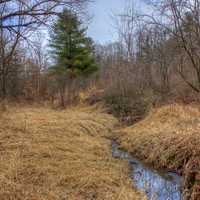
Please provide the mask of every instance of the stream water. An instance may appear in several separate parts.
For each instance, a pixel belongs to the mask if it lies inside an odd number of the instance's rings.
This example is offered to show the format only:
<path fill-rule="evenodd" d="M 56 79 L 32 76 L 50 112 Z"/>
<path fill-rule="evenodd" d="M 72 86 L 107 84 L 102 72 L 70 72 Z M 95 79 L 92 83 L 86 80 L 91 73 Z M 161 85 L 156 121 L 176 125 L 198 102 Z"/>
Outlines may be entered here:
<path fill-rule="evenodd" d="M 182 195 L 181 188 L 182 178 L 178 175 L 176 173 L 166 172 L 160 172 L 152 169 L 144 165 L 143 163 L 136 159 L 128 153 L 121 150 L 120 149 L 118 144 L 114 142 L 112 144 L 112 153 L 114 158 L 123 159 L 128 160 L 132 170 L 131 171 L 131 178 L 133 179 L 134 185 L 138 190 L 145 192 L 149 200 L 182 200 Z"/>

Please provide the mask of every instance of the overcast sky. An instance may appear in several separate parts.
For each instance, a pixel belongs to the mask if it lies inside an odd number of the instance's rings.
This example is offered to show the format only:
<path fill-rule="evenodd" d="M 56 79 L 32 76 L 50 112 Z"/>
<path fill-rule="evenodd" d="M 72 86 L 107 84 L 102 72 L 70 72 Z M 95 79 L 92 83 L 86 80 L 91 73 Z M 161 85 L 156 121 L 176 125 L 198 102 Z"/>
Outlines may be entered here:
<path fill-rule="evenodd" d="M 93 40 L 102 44 L 106 43 L 110 41 L 114 41 L 115 40 L 117 36 L 115 32 L 115 30 L 113 26 L 113 21 L 111 17 L 112 13 L 117 14 L 123 11 L 124 7 L 130 2 L 133 2 L 137 8 L 143 10 L 145 9 L 145 4 L 144 6 L 143 0 L 95 0 L 95 1 L 89 4 L 89 12 L 93 17 L 92 22 L 89 26 L 88 32 L 89 36 L 93 38 Z"/>
<path fill-rule="evenodd" d="M 89 16 L 92 16 L 91 22 L 89 23 L 88 28 L 88 35 L 96 42 L 101 44 L 105 44 L 111 42 L 113 42 L 117 40 L 117 34 L 115 29 L 113 20 L 111 16 L 113 16 L 123 12 L 123 11 L 127 6 L 128 5 L 134 4 L 134 8 L 135 7 L 143 12 L 148 12 L 148 6 L 143 2 L 148 0 L 92 0 L 94 1 L 90 3 L 88 7 Z M 48 33 L 45 29 L 45 31 L 43 31 L 43 38 L 45 38 L 43 41 L 43 46 L 47 45 L 49 36 L 48 37 Z"/>

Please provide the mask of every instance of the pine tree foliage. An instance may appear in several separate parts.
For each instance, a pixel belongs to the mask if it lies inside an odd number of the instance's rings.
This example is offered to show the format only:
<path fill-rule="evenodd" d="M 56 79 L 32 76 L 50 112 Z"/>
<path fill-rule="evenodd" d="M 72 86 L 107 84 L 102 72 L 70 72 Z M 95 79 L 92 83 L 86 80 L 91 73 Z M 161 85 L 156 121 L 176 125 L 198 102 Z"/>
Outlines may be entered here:
<path fill-rule="evenodd" d="M 51 69 L 54 74 L 62 76 L 67 76 L 70 78 L 76 77 L 82 75 L 87 76 L 94 72 L 98 69 L 97 65 L 96 65 L 93 53 L 93 43 L 90 37 L 86 37 L 86 28 L 84 28 L 81 22 L 78 18 L 76 14 L 69 10 L 64 10 L 60 16 L 55 24 L 53 25 L 51 34 L 50 35 L 51 39 L 50 43 L 51 51 L 55 64 Z"/>

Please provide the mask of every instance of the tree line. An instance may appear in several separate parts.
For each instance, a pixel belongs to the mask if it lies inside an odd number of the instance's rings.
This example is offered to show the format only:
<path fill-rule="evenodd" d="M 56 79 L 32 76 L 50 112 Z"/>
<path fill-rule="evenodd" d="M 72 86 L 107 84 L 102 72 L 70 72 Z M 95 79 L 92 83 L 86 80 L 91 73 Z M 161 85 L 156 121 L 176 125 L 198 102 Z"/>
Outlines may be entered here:
<path fill-rule="evenodd" d="M 153 105 L 176 100 L 187 102 L 198 99 L 200 91 L 200 4 L 200 0 L 145 0 L 148 11 L 144 12 L 136 8 L 133 2 L 124 8 L 124 12 L 112 16 L 115 30 L 118 34 L 118 40 L 105 45 L 97 45 L 87 35 L 87 27 L 81 19 L 80 13 L 84 13 L 87 0 L 54 0 L 50 1 L 42 0 L 21 1 L 17 0 L 2 0 L 0 4 L 0 95 L 2 99 L 8 98 L 35 100 L 48 100 L 55 101 L 59 99 L 60 105 L 65 106 L 76 101 L 80 89 L 85 87 L 88 80 L 94 77 L 90 74 L 95 74 L 95 79 L 104 90 L 105 100 L 113 106 L 115 110 L 119 110 L 121 115 L 128 113 L 138 113 L 133 120 L 138 120 L 141 113 L 145 114 L 147 105 Z M 42 44 L 42 37 L 41 30 L 49 28 L 49 51 Z"/>

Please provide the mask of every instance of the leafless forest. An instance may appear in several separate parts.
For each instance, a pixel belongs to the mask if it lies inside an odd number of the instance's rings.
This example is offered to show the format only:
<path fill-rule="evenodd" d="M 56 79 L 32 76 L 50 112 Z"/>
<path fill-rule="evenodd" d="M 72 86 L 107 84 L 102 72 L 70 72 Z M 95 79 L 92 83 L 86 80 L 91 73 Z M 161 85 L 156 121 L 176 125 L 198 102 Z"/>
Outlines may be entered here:
<path fill-rule="evenodd" d="M 200 63 L 199 50 L 200 46 L 199 35 L 200 28 L 199 19 L 199 1 L 168 0 L 166 1 L 158 1 L 148 2 L 149 6 L 153 9 L 152 13 L 146 14 L 140 13 L 134 8 L 134 4 L 125 7 L 123 13 L 113 14 L 113 23 L 119 36 L 116 42 L 104 45 L 100 45 L 96 44 L 96 59 L 100 66 L 100 79 L 102 86 L 109 90 L 109 95 L 126 95 L 128 100 L 133 95 L 140 96 L 141 94 L 147 96 L 152 99 L 154 103 L 175 99 L 187 102 L 198 99 L 198 94 L 200 91 Z M 84 9 L 83 5 L 87 1 L 31 1 L 31 4 L 24 1 L 6 1 L 1 1 L 1 53 L 1 98 L 33 100 L 48 100 L 55 97 L 58 93 L 58 89 L 53 82 L 53 77 L 49 77 L 47 72 L 51 61 L 50 57 L 40 44 L 46 35 L 42 35 L 41 30 L 48 28 L 51 22 L 59 13 L 62 6 L 72 7 L 78 12 L 84 13 Z"/>

